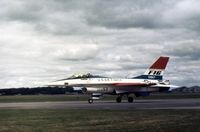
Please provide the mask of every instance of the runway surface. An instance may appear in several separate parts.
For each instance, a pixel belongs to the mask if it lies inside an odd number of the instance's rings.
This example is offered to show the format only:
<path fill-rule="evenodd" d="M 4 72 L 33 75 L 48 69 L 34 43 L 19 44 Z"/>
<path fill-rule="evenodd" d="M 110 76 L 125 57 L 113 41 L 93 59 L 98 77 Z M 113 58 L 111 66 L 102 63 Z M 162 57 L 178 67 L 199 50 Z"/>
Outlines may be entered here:
<path fill-rule="evenodd" d="M 125 102 L 125 101 L 121 103 L 117 103 L 113 100 L 114 101 L 94 101 L 94 103 L 92 104 L 88 104 L 87 101 L 75 101 L 55 102 L 31 102 L 11 103 L 0 103 L 0 108 L 4 108 L 21 109 L 37 109 L 41 108 L 56 109 L 200 109 L 200 99 L 161 99 L 157 100 L 135 100 L 134 103 L 129 103 Z"/>

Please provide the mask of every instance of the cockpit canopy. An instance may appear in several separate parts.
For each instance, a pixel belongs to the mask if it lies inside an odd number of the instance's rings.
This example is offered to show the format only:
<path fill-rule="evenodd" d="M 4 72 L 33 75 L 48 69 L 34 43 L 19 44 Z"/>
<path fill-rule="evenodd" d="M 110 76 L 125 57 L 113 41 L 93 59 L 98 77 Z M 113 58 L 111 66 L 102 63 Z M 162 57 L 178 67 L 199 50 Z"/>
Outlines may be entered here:
<path fill-rule="evenodd" d="M 64 79 L 61 80 L 67 80 L 76 79 L 80 79 L 93 78 L 108 78 L 106 77 L 105 77 L 97 75 L 93 75 L 89 73 L 85 73 L 87 74 L 75 74 L 68 78 Z M 60 79 L 59 81 L 61 81 Z"/>
<path fill-rule="evenodd" d="M 85 73 L 87 74 L 75 74 L 68 78 L 69 79 L 74 79 L 85 78 L 89 78 L 93 77 L 93 75 L 89 73 Z"/>

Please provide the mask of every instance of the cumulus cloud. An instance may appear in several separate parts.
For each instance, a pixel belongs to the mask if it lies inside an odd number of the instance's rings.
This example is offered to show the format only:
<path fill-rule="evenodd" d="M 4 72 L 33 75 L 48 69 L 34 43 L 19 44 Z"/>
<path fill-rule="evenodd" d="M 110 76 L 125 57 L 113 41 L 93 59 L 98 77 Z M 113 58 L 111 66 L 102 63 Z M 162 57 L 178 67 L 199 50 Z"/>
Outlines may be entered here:
<path fill-rule="evenodd" d="M 200 48 L 199 41 L 189 40 L 186 41 L 176 42 L 176 44 L 174 43 L 170 43 L 165 46 L 174 45 L 172 46 L 170 46 L 168 50 L 166 51 L 168 55 L 169 54 L 182 58 L 180 59 L 186 59 L 190 61 L 191 60 L 195 60 L 199 61 L 200 59 L 200 52 L 199 54 Z"/>
<path fill-rule="evenodd" d="M 33 0 L 26 1 L 24 0 L 1 0 L 0 19 L 0 57 L 0 79 L 1 87 L 14 87 L 37 86 L 41 85 L 53 80 L 64 78 L 74 73 L 81 72 L 90 72 L 103 75 L 120 77 L 131 76 L 143 73 L 155 59 L 162 55 L 172 57 L 166 73 L 166 79 L 172 79 L 174 84 L 181 85 L 195 85 L 199 83 L 197 77 L 200 72 L 198 66 L 200 65 L 199 54 L 200 49 L 199 45 L 200 41 L 199 35 L 200 19 L 200 2 L 197 0 L 184 0 L 180 1 L 176 0 L 138 0 L 132 1 L 112 0 L 108 1 L 96 0 L 88 2 L 84 0 L 79 0 L 75 1 L 71 0 L 47 0 L 41 0 L 37 2 Z"/>
<path fill-rule="evenodd" d="M 139 0 L 137 1 L 125 1 L 127 2 L 121 1 L 116 2 L 108 1 L 110 2 L 104 1 L 105 2 L 99 1 L 95 3 L 94 2 L 93 8 L 88 9 L 90 10 L 89 15 L 87 13 L 86 19 L 88 23 L 93 25 L 100 26 L 108 28 L 122 29 L 133 28 L 158 29 L 161 28 L 191 28 L 193 29 L 198 27 L 199 29 L 200 12 L 199 8 L 200 2 L 196 0 L 188 1 L 189 0 L 179 1 L 169 1 L 161 0 L 153 1 Z"/>

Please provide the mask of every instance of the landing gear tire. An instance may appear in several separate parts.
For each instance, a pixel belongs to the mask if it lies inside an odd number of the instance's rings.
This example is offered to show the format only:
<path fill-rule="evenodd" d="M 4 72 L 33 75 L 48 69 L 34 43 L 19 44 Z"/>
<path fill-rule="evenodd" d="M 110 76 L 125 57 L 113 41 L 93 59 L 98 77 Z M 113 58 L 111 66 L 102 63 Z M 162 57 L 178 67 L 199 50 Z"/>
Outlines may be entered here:
<path fill-rule="evenodd" d="M 121 103 L 122 99 L 121 97 L 117 97 L 116 100 L 117 103 Z"/>
<path fill-rule="evenodd" d="M 93 103 L 93 99 L 88 99 L 88 103 L 91 104 Z"/>
<path fill-rule="evenodd" d="M 133 97 L 128 97 L 128 102 L 131 103 L 133 102 Z"/>

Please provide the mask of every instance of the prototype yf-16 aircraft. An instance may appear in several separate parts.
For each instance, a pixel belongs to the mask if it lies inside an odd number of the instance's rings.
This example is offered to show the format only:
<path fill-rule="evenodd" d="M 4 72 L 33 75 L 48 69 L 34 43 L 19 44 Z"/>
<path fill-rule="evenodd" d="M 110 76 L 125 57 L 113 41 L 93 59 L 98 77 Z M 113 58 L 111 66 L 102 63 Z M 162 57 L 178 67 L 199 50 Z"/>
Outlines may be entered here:
<path fill-rule="evenodd" d="M 169 59 L 169 57 L 160 57 L 156 62 L 152 64 L 143 75 L 135 76 L 137 77 L 127 78 L 114 78 L 95 75 L 89 74 L 91 73 L 84 74 L 74 75 L 68 78 L 56 81 L 49 84 L 48 86 L 59 86 L 63 87 L 67 86 L 78 87 L 82 89 L 82 92 L 91 94 L 91 96 L 88 100 L 89 103 L 93 103 L 93 100 L 101 99 L 105 93 L 106 94 L 117 95 L 116 102 L 120 103 L 122 100 L 122 96 L 126 96 L 128 100 L 129 103 L 133 102 L 133 98 L 130 94 L 135 94 L 136 97 L 143 96 L 148 96 L 153 92 L 165 92 L 169 90 L 174 85 L 170 85 L 170 84 L 169 80 L 163 80 L 163 74 Z"/>

